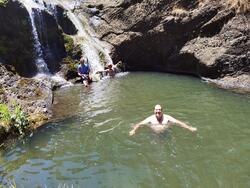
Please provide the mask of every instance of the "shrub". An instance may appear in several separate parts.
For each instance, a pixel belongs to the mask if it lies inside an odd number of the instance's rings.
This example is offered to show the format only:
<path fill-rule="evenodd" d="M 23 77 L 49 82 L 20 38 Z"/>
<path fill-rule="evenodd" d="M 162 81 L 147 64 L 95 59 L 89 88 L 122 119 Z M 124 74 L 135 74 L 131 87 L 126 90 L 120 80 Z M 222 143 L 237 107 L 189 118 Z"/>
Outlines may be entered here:
<path fill-rule="evenodd" d="M 188 15 L 188 11 L 183 8 L 179 7 L 174 7 L 171 13 L 175 16 L 182 17 L 184 17 Z"/>
<path fill-rule="evenodd" d="M 0 8 L 1 6 L 5 7 L 8 1 L 9 0 L 0 0 Z"/>
<path fill-rule="evenodd" d="M 7 105 L 3 104 L 0 104 L 0 121 L 1 125 L 5 128 L 6 132 L 13 128 L 17 130 L 19 135 L 23 136 L 25 133 L 23 132 L 27 129 L 28 125 L 28 120 L 27 116 L 22 110 L 20 106 L 15 103 L 13 104 L 13 108 L 11 111 L 10 109 Z"/>
<path fill-rule="evenodd" d="M 2 125 L 3 125 L 5 129 L 8 129 L 8 125 L 10 124 L 11 120 L 11 113 L 8 107 L 6 107 L 8 106 L 4 104 L 0 104 L 0 121 Z"/>
<path fill-rule="evenodd" d="M 99 51 L 98 55 L 99 53 L 100 63 L 103 65 L 105 65 L 106 61 L 105 63 L 105 56 L 104 52 L 100 51 Z"/>

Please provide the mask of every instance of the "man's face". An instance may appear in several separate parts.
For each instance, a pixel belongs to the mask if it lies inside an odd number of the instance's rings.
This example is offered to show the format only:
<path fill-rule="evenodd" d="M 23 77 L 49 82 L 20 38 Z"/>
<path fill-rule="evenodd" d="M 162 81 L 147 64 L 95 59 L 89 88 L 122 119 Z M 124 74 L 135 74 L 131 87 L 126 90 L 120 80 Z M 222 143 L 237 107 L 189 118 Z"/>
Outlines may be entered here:
<path fill-rule="evenodd" d="M 155 108 L 154 111 L 154 113 L 157 119 L 162 117 L 163 113 L 162 114 L 162 109 L 160 108 Z"/>

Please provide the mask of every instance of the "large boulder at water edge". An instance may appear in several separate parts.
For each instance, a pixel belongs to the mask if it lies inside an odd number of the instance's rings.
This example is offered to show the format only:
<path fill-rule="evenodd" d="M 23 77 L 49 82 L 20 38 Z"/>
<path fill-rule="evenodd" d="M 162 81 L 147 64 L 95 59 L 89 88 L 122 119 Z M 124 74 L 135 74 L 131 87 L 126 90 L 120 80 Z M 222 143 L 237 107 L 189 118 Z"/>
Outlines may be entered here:
<path fill-rule="evenodd" d="M 116 61 L 121 60 L 125 63 L 128 70 L 135 70 L 158 71 L 191 74 L 201 77 L 220 78 L 231 76 L 237 78 L 242 75 L 249 75 L 250 71 L 250 22 L 249 5 L 240 0 L 238 4 L 230 4 L 230 0 L 219 1 L 195 0 L 189 1 L 181 0 L 169 1 L 161 0 L 151 1 L 147 0 L 125 1 L 116 1 L 98 0 L 84 3 L 82 6 L 87 7 L 91 10 L 94 8 L 99 8 L 98 15 L 89 14 L 90 19 L 97 16 L 99 17 L 99 23 L 93 26 L 101 39 L 106 41 L 113 46 L 113 59 Z M 244 79 L 241 81 L 249 81 L 249 79 Z"/>
<path fill-rule="evenodd" d="M 52 114 L 52 102 L 53 98 L 51 82 L 46 79 L 36 79 L 24 78 L 14 74 L 10 72 L 0 63 L 0 104 L 5 104 L 10 107 L 14 103 L 18 104 L 21 108 L 28 116 L 29 125 L 29 129 L 35 129 L 50 118 Z M 0 143 L 2 136 L 0 131 Z M 0 120 L 0 129 L 1 131 L 1 119 Z M 4 134 L 12 134 L 10 133 L 6 132 Z"/>
<path fill-rule="evenodd" d="M 30 24 L 29 15 L 25 8 L 21 6 L 20 2 L 14 1 L 7 1 L 0 4 L 0 59 L 3 63 L 13 65 L 18 73 L 21 75 L 29 76 L 34 74 L 36 71 L 36 67 L 33 62 L 33 44 L 32 29 Z"/>

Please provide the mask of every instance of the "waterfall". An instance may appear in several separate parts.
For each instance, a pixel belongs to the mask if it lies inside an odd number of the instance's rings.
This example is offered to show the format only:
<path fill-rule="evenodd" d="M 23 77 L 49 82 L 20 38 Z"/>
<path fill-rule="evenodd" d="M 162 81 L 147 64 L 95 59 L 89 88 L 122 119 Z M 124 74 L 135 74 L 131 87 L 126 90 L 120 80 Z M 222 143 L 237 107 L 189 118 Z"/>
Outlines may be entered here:
<path fill-rule="evenodd" d="M 55 3 L 63 7 L 67 12 L 67 14 L 69 18 L 75 26 L 78 31 L 76 38 L 76 40 L 80 42 L 81 46 L 84 56 L 88 59 L 92 72 L 94 73 L 97 71 L 103 70 L 104 65 L 103 65 L 99 62 L 103 61 L 108 64 L 112 63 L 112 61 L 109 55 L 108 51 L 98 39 L 92 36 L 91 37 L 90 31 L 85 31 L 87 30 L 83 28 L 83 24 L 76 14 L 75 16 L 75 14 L 70 10 L 73 10 L 75 5 L 72 2 L 71 4 L 65 1 L 51 0 L 48 2 L 52 4 L 54 3 L 55 5 Z M 87 25 L 87 23 L 84 24 Z"/>
<path fill-rule="evenodd" d="M 90 27 L 88 25 L 87 20 L 81 19 L 81 20 L 78 17 L 72 10 L 74 9 L 74 2 L 70 3 L 66 1 L 56 0 L 19 0 L 26 8 L 29 14 L 30 19 L 32 27 L 32 32 L 34 40 L 34 45 L 36 57 L 35 62 L 37 66 L 39 75 L 44 74 L 49 75 L 49 71 L 46 63 L 43 57 L 47 46 L 42 45 L 39 40 L 38 33 L 42 33 L 44 39 L 46 39 L 42 41 L 47 41 L 44 30 L 46 29 L 46 24 L 43 20 L 41 11 L 45 10 L 53 15 L 57 15 L 56 14 L 56 10 L 55 5 L 60 5 L 67 13 L 68 17 L 75 26 L 78 32 L 74 37 L 75 41 L 81 45 L 82 53 L 83 51 L 83 56 L 87 58 L 90 65 L 91 71 L 94 75 L 96 71 L 100 71 L 104 69 L 104 64 L 112 64 L 112 61 L 109 55 L 109 51 L 97 37 L 90 31 Z M 36 27 L 35 20 L 35 14 L 39 19 L 38 28 Z M 86 26 L 83 29 L 83 24 Z M 82 24 L 82 20 L 85 20 Z M 55 17 L 57 22 L 56 16 Z"/>
<path fill-rule="evenodd" d="M 44 7 L 31 0 L 20 0 L 20 1 L 26 8 L 29 14 L 30 22 L 31 20 L 32 31 L 34 42 L 34 46 L 36 58 L 35 61 L 39 73 L 41 73 L 48 74 L 49 72 L 47 65 L 43 57 L 43 53 L 41 44 L 39 40 L 37 29 L 35 24 L 35 20 L 34 15 L 35 13 L 33 9 L 40 11 L 40 9 L 44 9 Z"/>

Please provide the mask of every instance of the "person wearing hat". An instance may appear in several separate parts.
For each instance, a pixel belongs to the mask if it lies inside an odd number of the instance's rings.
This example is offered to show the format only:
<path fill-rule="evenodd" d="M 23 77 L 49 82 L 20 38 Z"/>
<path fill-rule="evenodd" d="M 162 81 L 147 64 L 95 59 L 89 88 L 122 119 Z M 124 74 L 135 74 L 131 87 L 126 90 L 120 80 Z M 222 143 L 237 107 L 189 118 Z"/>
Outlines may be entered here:
<path fill-rule="evenodd" d="M 170 116 L 171 115 L 163 114 L 163 112 L 161 106 L 158 104 L 157 104 L 154 109 L 154 115 L 152 115 L 142 121 L 134 126 L 132 130 L 129 133 L 130 136 L 134 135 L 137 129 L 141 127 L 143 125 L 147 125 L 156 133 L 161 133 L 167 130 L 173 124 L 186 129 L 192 132 L 198 131 L 197 130 L 197 128 L 190 126 Z"/>
<path fill-rule="evenodd" d="M 77 71 L 78 69 L 78 74 L 82 79 L 82 81 L 85 87 L 88 87 L 89 85 L 90 79 L 89 75 L 90 71 L 90 66 L 89 68 L 88 60 L 84 59 L 86 58 L 81 58 L 80 61 L 80 65 L 78 65 Z"/>

